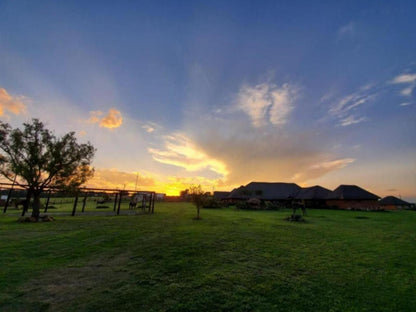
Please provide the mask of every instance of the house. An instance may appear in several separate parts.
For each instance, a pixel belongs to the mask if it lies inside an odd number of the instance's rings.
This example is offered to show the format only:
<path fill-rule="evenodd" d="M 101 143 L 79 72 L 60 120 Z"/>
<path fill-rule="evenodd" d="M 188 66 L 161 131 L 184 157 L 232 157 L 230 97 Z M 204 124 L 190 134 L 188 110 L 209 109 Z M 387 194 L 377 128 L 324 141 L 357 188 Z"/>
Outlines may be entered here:
<path fill-rule="evenodd" d="M 295 197 L 295 199 L 301 201 L 305 208 L 326 208 L 326 201 L 327 197 L 331 194 L 330 190 L 320 186 L 316 185 L 311 187 L 302 188 Z"/>
<path fill-rule="evenodd" d="M 411 208 L 411 204 L 396 197 L 392 196 L 389 196 L 385 197 L 379 201 L 379 205 L 380 205 L 382 209 L 388 210 L 407 209 Z"/>
<path fill-rule="evenodd" d="M 380 197 L 361 188 L 355 185 L 341 185 L 330 193 L 327 197 L 326 202 L 326 206 L 339 209 L 356 210 L 379 210 L 379 205 L 378 200 Z"/>
<path fill-rule="evenodd" d="M 234 201 L 249 200 L 247 199 L 255 198 L 259 199 L 263 201 L 271 201 L 276 202 L 278 201 L 283 203 L 290 202 L 298 193 L 301 189 L 301 187 L 294 183 L 270 182 L 251 182 L 245 186 L 241 186 L 233 190 L 228 197 L 229 200 Z"/>
<path fill-rule="evenodd" d="M 214 191 L 213 195 L 213 199 L 216 201 L 219 201 L 227 199 L 230 194 L 230 192 L 218 191 Z"/>

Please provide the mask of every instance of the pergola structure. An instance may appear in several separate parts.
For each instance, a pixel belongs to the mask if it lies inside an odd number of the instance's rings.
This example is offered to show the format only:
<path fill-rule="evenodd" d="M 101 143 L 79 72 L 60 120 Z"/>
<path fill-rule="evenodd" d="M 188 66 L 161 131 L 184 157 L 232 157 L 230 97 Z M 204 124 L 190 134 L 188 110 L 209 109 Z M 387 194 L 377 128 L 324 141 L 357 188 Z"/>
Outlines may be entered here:
<path fill-rule="evenodd" d="M 146 213 L 153 214 L 155 205 L 156 193 L 152 191 L 121 190 L 120 189 L 92 188 L 82 187 L 73 192 L 72 195 L 75 198 L 71 215 L 75 217 L 79 202 L 82 203 L 81 212 L 85 211 L 86 204 L 88 196 L 95 194 L 108 194 L 115 195 L 113 209 L 116 215 L 119 215 L 123 196 L 130 196 L 138 194 L 146 196 L 146 200 L 142 200 L 141 207 Z M 0 188 L 9 190 L 3 211 L 3 213 L 6 213 L 13 193 L 15 191 L 23 191 L 26 189 L 10 183 L 0 183 Z M 55 188 L 45 188 L 45 192 L 47 192 L 47 198 L 44 210 L 44 213 L 48 211 L 51 195 L 61 192 L 65 192 L 61 189 Z M 22 215 L 23 216 L 27 209 L 23 208 Z"/>

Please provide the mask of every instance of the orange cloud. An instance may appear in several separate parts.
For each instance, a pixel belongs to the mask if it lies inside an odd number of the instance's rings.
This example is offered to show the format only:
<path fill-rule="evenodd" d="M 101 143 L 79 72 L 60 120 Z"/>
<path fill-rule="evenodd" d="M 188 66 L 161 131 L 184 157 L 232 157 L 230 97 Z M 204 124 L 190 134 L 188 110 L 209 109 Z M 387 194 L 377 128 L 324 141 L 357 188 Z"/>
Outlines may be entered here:
<path fill-rule="evenodd" d="M 87 122 L 92 123 L 99 123 L 99 126 L 102 127 L 111 129 L 113 128 L 117 128 L 121 126 L 123 122 L 123 118 L 122 117 L 121 112 L 113 108 L 111 108 L 107 114 L 103 117 L 104 113 L 101 111 L 91 111 L 90 113 L 90 117 L 87 121 Z"/>
<path fill-rule="evenodd" d="M 13 96 L 9 95 L 7 91 L 3 88 L 0 88 L 0 116 L 4 116 L 5 115 L 5 111 L 8 111 L 16 115 L 23 113 L 26 111 L 26 106 L 23 102 L 23 97 L 19 96 Z"/>
<path fill-rule="evenodd" d="M 107 115 L 102 119 L 100 123 L 100 127 L 111 128 L 117 128 L 121 126 L 123 121 L 122 115 L 121 115 L 120 111 L 117 110 L 112 108 L 113 109 L 110 109 Z"/>
<path fill-rule="evenodd" d="M 134 190 L 135 188 L 140 189 L 148 190 L 155 185 L 155 180 L 151 177 L 145 176 L 140 174 L 136 172 L 126 172 L 120 171 L 116 169 L 96 169 L 93 178 L 88 181 L 88 186 L 98 188 L 127 189 Z"/>
<path fill-rule="evenodd" d="M 224 163 L 207 155 L 204 151 L 197 147 L 189 138 L 182 134 L 176 134 L 165 137 L 165 150 L 150 148 L 148 150 L 152 155 L 154 160 L 162 163 L 184 168 L 188 171 L 196 171 L 206 169 L 210 170 L 225 177 L 228 173 L 226 166 Z"/>

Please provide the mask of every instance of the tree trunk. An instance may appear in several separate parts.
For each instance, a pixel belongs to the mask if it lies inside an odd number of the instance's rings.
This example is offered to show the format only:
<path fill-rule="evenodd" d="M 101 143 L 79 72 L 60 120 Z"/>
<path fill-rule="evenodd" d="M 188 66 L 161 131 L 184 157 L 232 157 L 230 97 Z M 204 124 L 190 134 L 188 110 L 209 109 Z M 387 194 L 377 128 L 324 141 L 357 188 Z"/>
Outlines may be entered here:
<path fill-rule="evenodd" d="M 32 209 L 32 217 L 38 219 L 40 214 L 40 198 L 41 192 L 37 191 L 33 193 L 33 195 L 34 199 Z"/>
<path fill-rule="evenodd" d="M 200 219 L 200 208 L 201 207 L 197 206 L 197 219 Z"/>
<path fill-rule="evenodd" d="M 22 216 L 26 215 L 24 214 L 29 210 L 30 202 L 31 198 L 33 193 L 31 189 L 27 189 L 26 196 L 26 198 L 23 204 L 23 207 Z"/>

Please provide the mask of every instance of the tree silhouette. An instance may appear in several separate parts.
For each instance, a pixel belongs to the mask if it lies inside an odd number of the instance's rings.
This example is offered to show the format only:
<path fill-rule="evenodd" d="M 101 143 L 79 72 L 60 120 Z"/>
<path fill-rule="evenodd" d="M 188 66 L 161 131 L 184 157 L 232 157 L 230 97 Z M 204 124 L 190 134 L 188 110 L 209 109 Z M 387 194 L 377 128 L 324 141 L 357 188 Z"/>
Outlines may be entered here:
<path fill-rule="evenodd" d="M 40 196 L 44 189 L 48 187 L 54 187 L 70 189 L 75 189 L 87 181 L 93 174 L 93 170 L 90 166 L 95 153 L 95 149 L 89 142 L 86 144 L 78 144 L 74 132 L 68 133 L 61 137 L 56 137 L 53 132 L 45 128 L 44 124 L 37 119 L 32 119 L 31 123 L 23 123 L 23 131 L 18 128 L 12 129 L 10 125 L 0 121 L 0 174 L 12 181 L 17 178 L 15 183 L 27 189 L 27 203 L 33 196 L 32 217 L 38 218 L 40 211 Z"/>
<path fill-rule="evenodd" d="M 201 185 L 192 185 L 189 189 L 189 195 L 192 203 L 196 206 L 197 210 L 197 215 L 196 219 L 199 220 L 200 218 L 200 210 L 204 203 L 206 196 L 206 194 L 202 189 Z"/>

